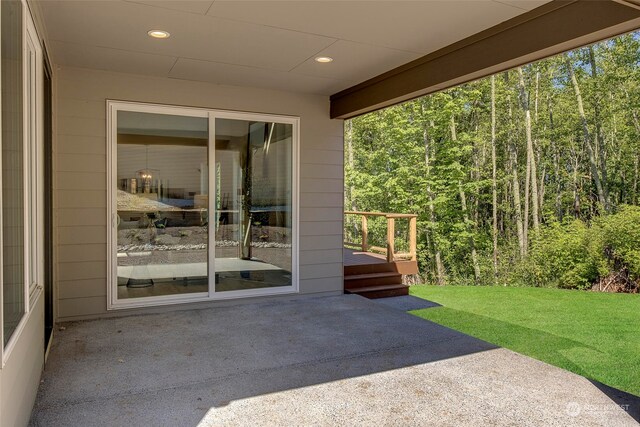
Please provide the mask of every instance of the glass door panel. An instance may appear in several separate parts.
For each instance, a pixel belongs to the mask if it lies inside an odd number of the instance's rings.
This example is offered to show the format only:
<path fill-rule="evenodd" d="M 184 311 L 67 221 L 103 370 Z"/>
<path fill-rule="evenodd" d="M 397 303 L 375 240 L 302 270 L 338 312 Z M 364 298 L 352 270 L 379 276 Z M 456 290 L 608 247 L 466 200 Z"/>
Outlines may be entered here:
<path fill-rule="evenodd" d="M 215 228 L 215 293 L 243 290 L 292 286 L 292 230 L 293 124 L 215 118 L 215 181 L 216 185 L 214 222 Z"/>
<path fill-rule="evenodd" d="M 208 292 L 208 189 L 208 118 L 130 111 L 117 111 L 117 297 L 124 299 Z"/>

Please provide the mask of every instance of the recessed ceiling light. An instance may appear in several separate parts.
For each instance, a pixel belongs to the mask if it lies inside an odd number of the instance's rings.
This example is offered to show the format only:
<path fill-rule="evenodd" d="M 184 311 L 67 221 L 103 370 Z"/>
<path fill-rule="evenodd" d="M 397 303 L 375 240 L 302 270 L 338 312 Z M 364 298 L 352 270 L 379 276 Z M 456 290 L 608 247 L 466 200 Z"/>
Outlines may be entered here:
<path fill-rule="evenodd" d="M 328 63 L 333 61 L 333 58 L 325 56 L 320 56 L 315 58 L 315 61 L 321 63 Z"/>
<path fill-rule="evenodd" d="M 150 30 L 146 33 L 151 37 L 161 39 L 169 38 L 170 37 L 170 33 L 166 31 L 162 30 L 152 29 L 154 30 Z"/>

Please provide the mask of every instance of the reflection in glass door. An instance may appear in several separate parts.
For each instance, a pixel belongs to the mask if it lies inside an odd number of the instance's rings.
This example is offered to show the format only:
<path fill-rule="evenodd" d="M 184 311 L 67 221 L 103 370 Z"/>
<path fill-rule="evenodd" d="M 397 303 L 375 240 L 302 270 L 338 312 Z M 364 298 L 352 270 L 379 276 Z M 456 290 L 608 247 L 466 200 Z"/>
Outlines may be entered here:
<path fill-rule="evenodd" d="M 292 200 L 293 165 L 292 161 L 293 143 L 293 124 L 219 118 L 215 119 L 215 175 L 215 292 L 241 291 L 250 289 L 286 287 L 292 285 L 292 234 L 293 227 Z"/>
<path fill-rule="evenodd" d="M 293 292 L 297 291 L 296 220 L 296 152 L 298 121 L 294 118 L 123 102 L 109 101 L 109 140 L 112 145 L 108 155 L 111 166 L 109 172 L 110 214 L 113 222 L 110 235 L 109 308 L 129 307 Z"/>
<path fill-rule="evenodd" d="M 117 206 L 117 299 L 126 299 L 200 293 L 208 293 L 208 136 L 208 118 L 132 111 L 117 111 L 117 188 L 115 197 Z"/>

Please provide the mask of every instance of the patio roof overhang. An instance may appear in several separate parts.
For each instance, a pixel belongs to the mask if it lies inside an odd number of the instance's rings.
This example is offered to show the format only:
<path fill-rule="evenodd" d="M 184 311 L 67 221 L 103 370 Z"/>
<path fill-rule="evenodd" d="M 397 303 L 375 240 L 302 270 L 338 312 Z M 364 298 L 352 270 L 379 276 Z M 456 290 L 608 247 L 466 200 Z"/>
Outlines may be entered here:
<path fill-rule="evenodd" d="M 423 1 L 394 2 L 390 1 L 325 2 L 321 1 L 219 1 L 173 2 L 133 0 L 113 2 L 78 2 L 63 0 L 28 0 L 37 12 L 37 21 L 53 63 L 59 66 L 96 69 L 218 84 L 269 89 L 326 96 L 330 95 L 330 118 L 345 119 L 392 105 L 640 28 L 640 0 L 525 0 Z M 171 31 L 171 38 L 160 42 L 147 37 L 147 30 L 155 27 Z M 330 56 L 336 59 L 331 65 L 316 63 L 317 56 Z"/>
<path fill-rule="evenodd" d="M 522 65 L 640 28 L 640 0 L 555 0 L 504 22 L 356 85 L 341 91 L 331 96 L 331 118 L 345 119 L 386 107 Z"/>

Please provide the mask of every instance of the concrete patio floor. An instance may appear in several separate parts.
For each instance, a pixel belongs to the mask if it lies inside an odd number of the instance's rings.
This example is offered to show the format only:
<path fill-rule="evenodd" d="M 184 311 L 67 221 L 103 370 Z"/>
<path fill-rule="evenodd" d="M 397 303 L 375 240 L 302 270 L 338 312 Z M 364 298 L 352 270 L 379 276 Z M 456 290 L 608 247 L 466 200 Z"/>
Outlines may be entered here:
<path fill-rule="evenodd" d="M 587 379 L 407 314 L 398 309 L 353 295 L 251 304 L 70 323 L 56 333 L 31 421 L 32 426 L 169 426 L 274 425 L 578 425 L 637 426 L 629 414 Z"/>

